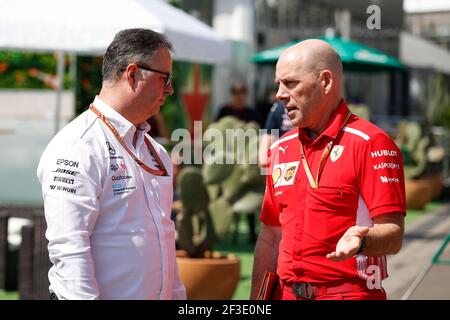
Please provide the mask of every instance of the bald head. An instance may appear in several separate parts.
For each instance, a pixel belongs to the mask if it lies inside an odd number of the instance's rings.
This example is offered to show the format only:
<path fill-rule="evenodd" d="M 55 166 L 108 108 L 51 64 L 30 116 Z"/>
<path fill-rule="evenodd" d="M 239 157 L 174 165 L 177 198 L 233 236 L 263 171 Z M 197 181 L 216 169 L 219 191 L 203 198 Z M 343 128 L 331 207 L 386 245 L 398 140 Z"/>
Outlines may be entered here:
<path fill-rule="evenodd" d="M 326 41 L 315 40 L 306 40 L 290 47 L 282 53 L 276 65 L 275 80 L 278 84 L 277 99 L 283 101 L 289 117 L 293 125 L 302 128 L 308 129 L 312 137 L 320 133 L 325 127 L 332 114 L 338 107 L 342 98 L 342 85 L 343 71 L 341 59 L 337 53 Z"/>
<path fill-rule="evenodd" d="M 295 70 L 300 68 L 310 72 L 321 71 L 326 69 L 332 72 L 334 81 L 340 86 L 342 81 L 343 69 L 341 59 L 333 47 L 323 40 L 313 39 L 309 39 L 294 45 L 286 49 L 281 55 L 278 63 L 289 63 Z"/>

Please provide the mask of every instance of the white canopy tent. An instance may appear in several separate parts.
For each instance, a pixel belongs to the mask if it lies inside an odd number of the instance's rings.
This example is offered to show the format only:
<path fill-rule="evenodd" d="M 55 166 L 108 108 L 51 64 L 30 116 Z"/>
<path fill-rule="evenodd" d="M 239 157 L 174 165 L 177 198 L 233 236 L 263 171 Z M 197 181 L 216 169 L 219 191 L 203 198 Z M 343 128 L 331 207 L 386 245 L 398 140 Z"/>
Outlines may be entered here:
<path fill-rule="evenodd" d="M 135 27 L 148 28 L 166 35 L 174 45 L 174 59 L 213 64 L 223 62 L 228 58 L 230 51 L 229 44 L 218 35 L 212 28 L 184 12 L 162 1 L 153 0 L 7 0 L 0 0 L 0 47 L 25 50 L 60 51 L 102 55 L 118 30 Z"/>
<path fill-rule="evenodd" d="M 58 76 L 61 82 L 63 71 L 63 53 L 79 53 L 97 55 L 103 55 L 107 47 L 117 32 L 123 29 L 139 27 L 146 28 L 165 34 L 174 46 L 174 59 L 209 64 L 216 64 L 224 62 L 229 58 L 231 51 L 229 42 L 223 39 L 209 26 L 186 13 L 162 1 L 155 0 L 6 0 L 0 0 L 0 48 L 32 51 L 53 52 L 59 52 Z M 55 115 L 56 126 L 58 130 L 59 108 L 62 84 L 60 82 Z"/>
<path fill-rule="evenodd" d="M 405 13 L 412 13 L 435 12 L 442 12 L 450 10 L 450 2 L 447 0 L 431 0 L 433 1 L 427 0 L 403 0 L 403 6 Z"/>
<path fill-rule="evenodd" d="M 402 62 L 411 67 L 425 68 L 429 68 L 446 74 L 450 74 L 450 52 L 446 49 L 425 39 L 418 37 L 403 31 L 400 34 L 400 51 L 399 55 Z"/>

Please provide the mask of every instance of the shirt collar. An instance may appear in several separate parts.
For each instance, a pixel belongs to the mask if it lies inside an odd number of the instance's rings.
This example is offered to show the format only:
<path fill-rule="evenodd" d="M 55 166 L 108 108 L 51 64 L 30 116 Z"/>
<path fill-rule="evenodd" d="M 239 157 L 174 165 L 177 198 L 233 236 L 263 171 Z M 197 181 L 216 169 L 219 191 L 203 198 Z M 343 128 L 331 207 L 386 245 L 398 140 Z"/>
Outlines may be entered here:
<path fill-rule="evenodd" d="M 116 129 L 122 138 L 129 136 L 132 137 L 136 131 L 136 127 L 129 121 L 110 106 L 100 98 L 96 96 L 93 103 L 96 108 L 107 118 Z M 141 136 L 140 132 L 145 133 L 150 130 L 150 126 L 147 122 L 143 122 L 138 125 L 138 136 Z"/>
<path fill-rule="evenodd" d="M 308 143 L 315 142 L 321 140 L 325 136 L 330 138 L 335 139 L 342 128 L 348 112 L 349 110 L 344 99 L 342 99 L 338 107 L 332 115 L 324 131 L 313 141 L 309 136 L 306 129 L 299 128 L 299 137 L 303 143 Z"/>

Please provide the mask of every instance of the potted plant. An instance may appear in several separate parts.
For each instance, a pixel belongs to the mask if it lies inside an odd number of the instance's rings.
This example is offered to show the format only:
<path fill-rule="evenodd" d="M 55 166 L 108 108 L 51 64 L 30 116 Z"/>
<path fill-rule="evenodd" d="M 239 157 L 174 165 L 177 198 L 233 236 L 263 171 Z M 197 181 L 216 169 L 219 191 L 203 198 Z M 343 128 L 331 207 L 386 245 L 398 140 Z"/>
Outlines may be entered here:
<path fill-rule="evenodd" d="M 240 260 L 232 254 L 225 255 L 213 250 L 213 245 L 225 237 L 236 214 L 259 212 L 263 198 L 264 186 L 264 177 L 260 175 L 259 168 L 256 163 L 252 164 L 249 160 L 252 156 L 257 157 L 257 146 L 258 142 L 257 137 L 246 140 L 243 152 L 239 152 L 234 144 L 226 142 L 223 147 L 210 154 L 202 166 L 187 166 L 182 169 L 177 178 L 177 190 L 179 194 L 182 208 L 176 218 L 178 255 L 177 260 L 181 279 L 186 286 L 188 299 L 231 299 L 239 281 L 240 271 Z M 224 133 L 226 129 L 243 129 L 256 128 L 254 124 L 246 124 L 232 117 L 227 117 L 209 127 L 217 129 Z M 226 164 L 226 158 L 236 156 L 234 163 Z"/>
<path fill-rule="evenodd" d="M 439 196 L 443 187 L 442 164 L 445 153 L 444 149 L 440 146 L 434 144 L 431 134 L 424 134 L 424 130 L 419 123 L 410 121 L 411 122 L 402 122 L 399 126 L 399 134 L 397 138 L 397 143 L 401 150 L 404 157 L 405 167 L 405 183 L 406 203 L 408 209 L 423 209 L 426 204 Z"/>

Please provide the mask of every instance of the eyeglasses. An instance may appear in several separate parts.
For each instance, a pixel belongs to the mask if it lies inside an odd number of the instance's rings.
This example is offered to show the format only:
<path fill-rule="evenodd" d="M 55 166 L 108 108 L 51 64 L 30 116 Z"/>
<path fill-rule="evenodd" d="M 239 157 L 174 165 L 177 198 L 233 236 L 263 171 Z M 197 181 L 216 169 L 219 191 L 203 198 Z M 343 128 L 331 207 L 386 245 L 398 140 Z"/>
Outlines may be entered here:
<path fill-rule="evenodd" d="M 166 76 L 164 86 L 165 88 L 169 87 L 172 82 L 173 78 L 172 74 L 155 69 L 147 67 L 142 66 L 137 64 L 138 67 L 145 70 L 154 72 L 162 74 Z"/>

